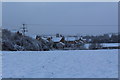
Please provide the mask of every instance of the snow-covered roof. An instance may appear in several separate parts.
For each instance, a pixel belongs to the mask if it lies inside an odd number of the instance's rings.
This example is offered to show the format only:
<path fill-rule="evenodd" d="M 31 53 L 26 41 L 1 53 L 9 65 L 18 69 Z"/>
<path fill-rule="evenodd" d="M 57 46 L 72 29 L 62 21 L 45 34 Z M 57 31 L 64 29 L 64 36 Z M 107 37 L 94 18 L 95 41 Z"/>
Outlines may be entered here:
<path fill-rule="evenodd" d="M 92 41 L 92 39 L 88 39 L 88 41 Z"/>
<path fill-rule="evenodd" d="M 63 38 L 61 37 L 52 37 L 51 41 L 52 40 L 54 42 L 61 42 L 59 41 Z"/>
<path fill-rule="evenodd" d="M 44 36 L 42 37 L 47 38 L 55 37 L 57 36 Z"/>
<path fill-rule="evenodd" d="M 65 37 L 65 41 L 72 41 L 79 40 L 79 38 L 75 37 Z"/>
<path fill-rule="evenodd" d="M 66 45 L 62 42 L 59 42 L 63 45 Z"/>
<path fill-rule="evenodd" d="M 112 35 L 113 34 L 109 34 L 110 39 Z"/>
<path fill-rule="evenodd" d="M 19 30 L 11 30 L 11 32 L 15 33 Z"/>
<path fill-rule="evenodd" d="M 47 40 L 49 38 L 41 37 L 43 40 Z"/>
<path fill-rule="evenodd" d="M 26 35 L 34 39 L 36 38 L 36 35 Z"/>
<path fill-rule="evenodd" d="M 41 37 L 42 39 L 48 42 L 50 41 L 46 40 L 49 38 Z"/>

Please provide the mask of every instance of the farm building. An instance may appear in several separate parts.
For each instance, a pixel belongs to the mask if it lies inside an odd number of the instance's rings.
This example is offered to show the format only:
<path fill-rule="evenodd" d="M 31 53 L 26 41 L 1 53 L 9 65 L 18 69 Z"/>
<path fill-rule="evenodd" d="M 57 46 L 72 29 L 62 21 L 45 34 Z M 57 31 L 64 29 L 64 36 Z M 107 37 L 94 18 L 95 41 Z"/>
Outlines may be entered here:
<path fill-rule="evenodd" d="M 65 42 L 67 43 L 74 44 L 79 43 L 83 43 L 85 41 L 83 40 L 82 40 L 81 36 L 80 38 L 78 37 L 65 37 Z"/>

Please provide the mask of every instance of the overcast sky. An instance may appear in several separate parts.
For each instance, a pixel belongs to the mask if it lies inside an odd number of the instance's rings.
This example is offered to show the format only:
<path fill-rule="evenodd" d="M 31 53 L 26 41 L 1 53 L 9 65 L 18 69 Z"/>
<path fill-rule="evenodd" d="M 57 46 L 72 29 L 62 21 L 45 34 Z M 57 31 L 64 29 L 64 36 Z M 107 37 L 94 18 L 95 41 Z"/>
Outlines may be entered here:
<path fill-rule="evenodd" d="M 20 28 L 23 23 L 27 24 L 28 30 L 29 30 L 28 34 L 54 34 L 58 33 L 65 34 L 79 34 L 83 35 L 85 34 L 92 35 L 106 33 L 117 32 L 118 30 L 118 25 L 117 27 L 118 21 L 118 7 L 117 2 L 105 2 L 107 3 L 93 2 L 60 2 L 21 2 L 4 2 L 3 5 L 3 27 L 12 30 L 16 30 L 20 29 Z"/>

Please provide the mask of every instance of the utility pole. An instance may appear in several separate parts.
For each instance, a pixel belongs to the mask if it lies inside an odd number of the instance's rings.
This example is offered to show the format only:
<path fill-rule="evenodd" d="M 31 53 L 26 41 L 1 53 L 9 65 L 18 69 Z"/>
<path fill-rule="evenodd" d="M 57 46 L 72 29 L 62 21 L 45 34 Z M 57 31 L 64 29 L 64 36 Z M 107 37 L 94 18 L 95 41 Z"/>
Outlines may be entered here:
<path fill-rule="evenodd" d="M 22 24 L 21 30 L 23 35 L 22 40 L 22 46 L 24 46 L 24 43 L 25 33 L 28 32 L 26 25 L 27 24 Z"/>
<path fill-rule="evenodd" d="M 25 35 L 25 33 L 28 32 L 26 25 L 27 24 L 22 24 L 22 29 L 21 27 L 22 31 L 24 37 Z"/>

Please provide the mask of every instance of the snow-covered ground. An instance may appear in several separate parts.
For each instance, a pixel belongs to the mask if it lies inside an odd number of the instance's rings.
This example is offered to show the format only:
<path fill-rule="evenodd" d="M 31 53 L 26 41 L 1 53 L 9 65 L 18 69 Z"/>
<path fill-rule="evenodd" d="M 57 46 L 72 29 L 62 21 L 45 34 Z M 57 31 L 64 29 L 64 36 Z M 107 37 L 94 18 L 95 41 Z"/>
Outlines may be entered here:
<path fill-rule="evenodd" d="M 116 47 L 120 46 L 120 44 L 118 43 L 103 43 L 102 46 L 105 47 Z"/>
<path fill-rule="evenodd" d="M 118 43 L 101 43 L 102 47 L 116 47 L 120 46 L 120 44 Z M 85 43 L 85 48 L 88 49 L 90 48 L 88 47 L 92 44 L 88 43 L 86 45 Z"/>
<path fill-rule="evenodd" d="M 0 80 L 2 79 L 2 52 L 0 52 Z"/>
<path fill-rule="evenodd" d="M 25 51 L 11 52 L 3 51 L 3 65 L 2 67 L 3 71 L 2 76 L 3 74 L 3 78 L 117 78 L 118 76 L 118 50 L 73 50 L 75 51 L 69 50 L 71 51 Z"/>

